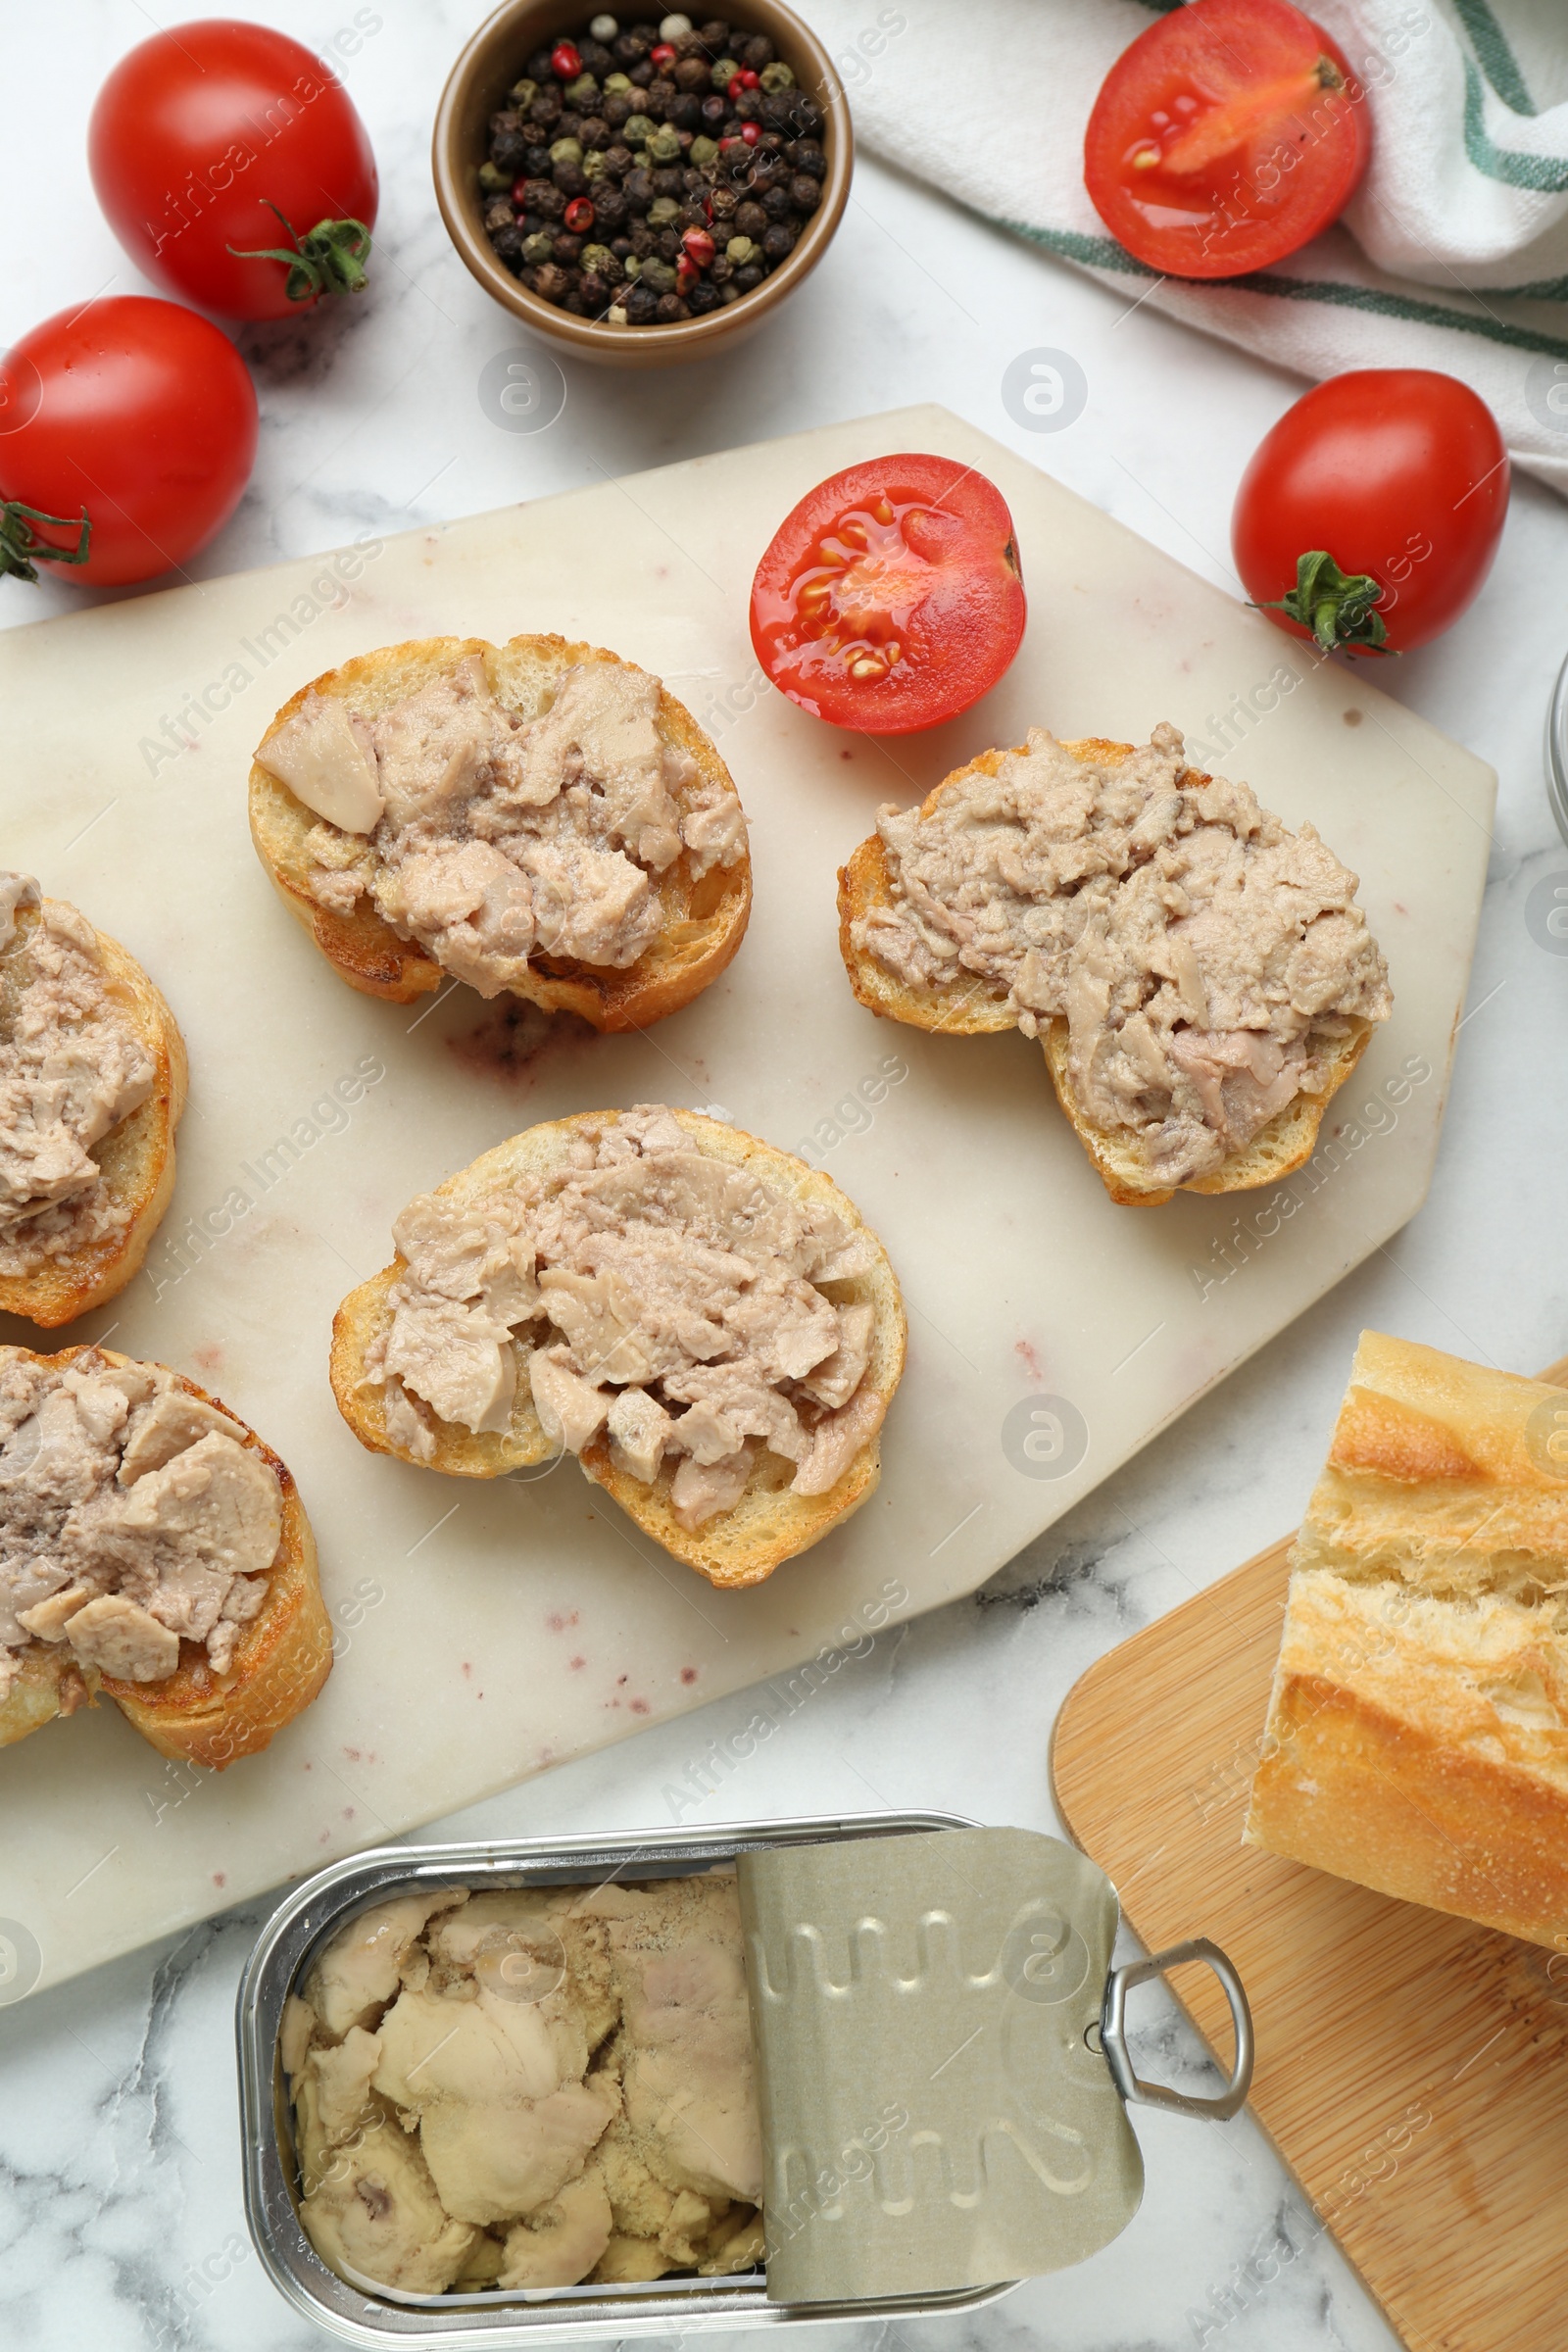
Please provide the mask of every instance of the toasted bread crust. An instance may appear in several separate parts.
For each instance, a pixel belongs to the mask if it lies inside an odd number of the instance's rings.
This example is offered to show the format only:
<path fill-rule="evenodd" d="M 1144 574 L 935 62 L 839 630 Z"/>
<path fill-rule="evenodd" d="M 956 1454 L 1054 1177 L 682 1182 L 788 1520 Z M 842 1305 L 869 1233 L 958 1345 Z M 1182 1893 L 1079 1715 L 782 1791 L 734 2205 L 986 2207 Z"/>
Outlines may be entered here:
<path fill-rule="evenodd" d="M 675 1464 L 667 1461 L 653 1484 L 647 1486 L 615 1468 L 603 1435 L 579 1457 L 583 1472 L 612 1494 L 633 1521 L 666 1550 L 719 1587 L 761 1583 L 783 1561 L 811 1546 L 861 1504 L 875 1489 L 880 1474 L 880 1439 L 870 1440 L 828 1494 L 802 1497 L 787 1491 L 795 1466 L 760 1450 L 750 1485 L 735 1507 L 691 1533 L 679 1526 L 668 1501 Z M 391 1290 L 407 1267 L 401 1257 L 346 1297 L 334 1320 L 329 1375 L 340 1411 L 363 1446 L 412 1462 L 418 1459 L 387 1437 L 383 1389 L 365 1375 L 368 1349 L 391 1328 Z M 449 1475 L 488 1479 L 549 1461 L 556 1450 L 539 1421 L 521 1366 L 510 1432 L 477 1434 L 437 1420 L 432 1468 Z M 435 1189 L 438 1198 L 474 1202 L 504 1185 L 531 1181 L 566 1164 L 575 1132 L 615 1118 L 610 1109 L 542 1123 L 495 1149 Z M 785 1152 L 697 1112 L 676 1108 L 672 1114 L 699 1150 L 737 1165 L 756 1164 L 773 1186 L 828 1204 L 853 1228 L 868 1232 L 854 1205 L 830 1179 Z M 839 1303 L 863 1298 L 876 1308 L 875 1337 L 865 1382 L 890 1402 L 902 1375 L 907 1328 L 896 1278 L 879 1241 L 872 1273 L 823 1288 Z"/>
<path fill-rule="evenodd" d="M 1557 1462 L 1568 1413 L 1559 1365 L 1545 1382 L 1527 1380 L 1367 1331 L 1297 1545 L 1268 1722 L 1244 1838 L 1280 1855 L 1548 1946 L 1559 1947 L 1568 1915 L 1568 1641 L 1560 1627 L 1568 1574 L 1568 1471 Z"/>
<path fill-rule="evenodd" d="M 729 963 L 744 938 L 751 908 L 751 864 L 748 851 L 733 864 L 695 878 L 685 852 L 664 874 L 650 877 L 665 914 L 661 938 L 635 964 L 618 969 L 543 956 L 531 960 L 527 983 L 507 993 L 524 996 L 549 1012 L 572 1012 L 606 1033 L 640 1029 L 691 1003 Z M 310 893 L 305 840 L 318 819 L 257 760 L 250 770 L 249 799 L 252 838 L 264 866 L 285 904 L 343 979 L 360 992 L 402 1004 L 440 988 L 449 975 L 416 941 L 402 939 L 367 900 L 346 915 L 320 906 Z M 612 652 L 553 635 L 518 636 L 500 648 L 474 637 L 415 640 L 356 658 L 306 685 L 276 712 L 262 745 L 314 694 L 350 701 L 356 710 L 378 714 L 471 655 L 481 657 L 496 697 L 514 708 L 535 710 L 571 665 L 596 662 L 631 668 Z M 689 754 L 701 782 L 732 783 L 726 764 L 686 709 L 661 686 L 658 725 L 664 740 Z"/>
<path fill-rule="evenodd" d="M 0 1307 L 49 1329 L 69 1322 L 120 1294 L 138 1272 L 172 1194 L 175 1174 L 174 1133 L 188 1094 L 188 1066 L 184 1042 L 169 1005 L 145 971 L 117 941 L 95 928 L 94 934 L 112 1001 L 150 1054 L 157 1073 L 150 1098 L 94 1147 L 92 1154 L 114 1199 L 131 1208 L 131 1220 L 122 1233 L 51 1259 L 35 1273 L 0 1277 Z M 19 911 L 17 947 L 24 947 L 40 910 L 24 908 Z"/>
<path fill-rule="evenodd" d="M 314 1535 L 292 1475 L 279 1457 L 222 1401 L 176 1372 L 175 1381 L 189 1396 L 217 1405 L 235 1422 L 243 1444 L 260 1454 L 278 1478 L 282 1499 L 281 1537 L 262 1611 L 240 1633 L 230 1669 L 214 1675 L 201 1645 L 183 1641 L 177 1670 L 161 1684 L 132 1683 L 78 1668 L 65 1643 L 31 1646 L 0 1711 L 0 1747 L 13 1743 L 60 1715 L 96 1703 L 100 1691 L 115 1702 L 136 1731 L 164 1756 L 220 1770 L 245 1755 L 258 1753 L 318 1694 L 331 1669 L 333 1634 L 319 1587 Z M 89 1349 L 77 1346 L 34 1360 L 62 1370 Z M 95 1351 L 116 1366 L 136 1360 L 105 1348 Z"/>
<path fill-rule="evenodd" d="M 1154 1179 L 1137 1143 L 1125 1131 L 1106 1129 L 1087 1119 L 1073 1102 L 1067 1086 L 1068 1023 L 1058 1016 L 1042 1025 L 1039 1040 L 1058 1102 L 1110 1197 L 1120 1205 L 1161 1205 L 1174 1199 L 1176 1190 L 1216 1195 L 1274 1183 L 1305 1163 L 1314 1150 L 1326 1104 L 1349 1076 L 1373 1035 L 1373 1024 L 1361 1021 L 1329 1058 L 1329 1081 L 1320 1093 L 1301 1093 L 1259 1131 L 1243 1151 L 1232 1154 L 1210 1173 L 1171 1188 Z M 854 944 L 853 925 L 872 908 L 895 905 L 893 879 L 881 838 L 875 834 L 858 845 L 839 874 L 839 947 L 856 998 L 876 1013 L 930 1032 L 967 1035 L 999 1032 L 1018 1025 L 1002 993 L 976 979 L 961 989 L 906 985 Z M 990 750 L 943 779 L 922 802 L 920 815 L 931 816 L 944 795 L 971 774 L 996 775 L 1004 757 L 1025 755 L 1027 746 Z M 1081 759 L 1119 760 L 1130 756 L 1135 747 L 1102 739 L 1077 739 L 1061 747 Z M 1202 771 L 1188 769 L 1181 780 L 1196 788 L 1212 780 Z"/>

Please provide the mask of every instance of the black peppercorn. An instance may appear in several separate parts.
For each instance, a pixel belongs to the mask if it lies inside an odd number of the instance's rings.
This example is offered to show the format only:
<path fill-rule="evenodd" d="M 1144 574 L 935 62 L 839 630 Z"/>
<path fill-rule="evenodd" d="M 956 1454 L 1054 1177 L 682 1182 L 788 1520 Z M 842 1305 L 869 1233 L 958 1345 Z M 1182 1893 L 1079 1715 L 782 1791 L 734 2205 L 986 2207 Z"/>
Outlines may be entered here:
<path fill-rule="evenodd" d="M 776 184 L 768 188 L 760 200 L 760 208 L 769 223 L 778 223 L 788 219 L 791 211 L 790 195 L 787 184 Z"/>
<path fill-rule="evenodd" d="M 789 182 L 789 195 L 792 206 L 797 213 L 808 216 L 815 210 L 820 202 L 821 190 L 815 179 L 804 173 L 797 173 Z"/>
<path fill-rule="evenodd" d="M 736 270 L 733 282 L 736 288 L 743 293 L 750 291 L 762 281 L 766 270 L 760 265 L 756 263 L 749 263 Z"/>
<path fill-rule="evenodd" d="M 523 231 L 517 223 L 513 222 L 494 230 L 491 239 L 494 249 L 500 258 L 514 270 L 521 266 Z"/>
<path fill-rule="evenodd" d="M 654 197 L 678 198 L 685 193 L 683 172 L 678 167 L 669 166 L 657 169 L 650 173 Z"/>
<path fill-rule="evenodd" d="M 645 259 L 654 255 L 657 250 L 657 232 L 650 228 L 645 220 L 637 220 L 631 227 L 629 239 L 629 249 L 638 259 Z"/>
<path fill-rule="evenodd" d="M 803 138 L 792 143 L 786 153 L 795 170 L 819 180 L 825 177 L 827 168 L 825 155 L 819 145 L 813 140 Z"/>
<path fill-rule="evenodd" d="M 635 325 L 652 323 L 656 316 L 659 298 L 652 289 L 637 283 L 627 288 L 622 298 L 622 304 L 629 323 Z"/>
<path fill-rule="evenodd" d="M 733 217 L 734 232 L 760 238 L 768 225 L 768 218 L 760 205 L 748 199 L 739 205 Z"/>
<path fill-rule="evenodd" d="M 796 93 L 796 103 L 792 113 L 792 119 L 797 125 L 800 136 L 818 138 L 823 127 L 823 117 L 815 103 L 804 93 Z"/>
<path fill-rule="evenodd" d="M 577 135 L 585 149 L 603 152 L 611 143 L 611 134 L 607 123 L 599 117 L 590 117 L 584 120 Z"/>
<path fill-rule="evenodd" d="M 655 78 L 655 70 L 645 57 L 630 68 L 628 74 L 629 80 L 644 91 Z"/>
<path fill-rule="evenodd" d="M 627 173 L 623 184 L 626 201 L 634 211 L 644 212 L 655 197 L 654 175 L 642 167 L 638 167 Z"/>
<path fill-rule="evenodd" d="M 527 212 L 541 216 L 547 220 L 559 220 L 563 216 L 566 199 L 550 179 L 530 179 L 524 183 L 522 194 L 524 207 Z"/>
<path fill-rule="evenodd" d="M 666 121 L 677 128 L 695 134 L 702 129 L 702 111 L 699 99 L 688 93 L 682 93 L 671 102 L 666 112 Z"/>
<path fill-rule="evenodd" d="M 629 31 L 621 31 L 611 45 L 615 63 L 624 71 L 646 57 L 649 45 L 639 35 Z"/>
<path fill-rule="evenodd" d="M 580 292 L 591 315 L 596 315 L 606 306 L 611 294 L 611 288 L 604 278 L 596 274 L 584 272 L 580 282 Z"/>
<path fill-rule="evenodd" d="M 531 211 L 525 211 L 521 217 L 519 224 L 524 236 L 542 232 L 548 226 L 541 215 Z"/>
<path fill-rule="evenodd" d="M 550 80 L 552 69 L 551 62 L 552 52 L 548 46 L 531 53 L 525 68 L 526 77 L 543 84 Z"/>
<path fill-rule="evenodd" d="M 715 57 L 730 53 L 731 35 L 730 27 L 724 21 L 708 21 L 698 28 L 698 36 L 704 49 Z"/>
<path fill-rule="evenodd" d="M 628 93 L 616 91 L 609 94 L 604 98 L 601 110 L 603 118 L 612 131 L 618 130 L 636 109 Z"/>
<path fill-rule="evenodd" d="M 690 288 L 687 298 L 689 308 L 693 316 L 704 316 L 719 307 L 720 297 L 718 289 L 705 279 L 700 279 Z"/>
<path fill-rule="evenodd" d="M 662 295 L 659 298 L 656 311 L 656 320 L 660 323 L 672 323 L 689 315 L 685 304 L 673 291 Z"/>
<path fill-rule="evenodd" d="M 565 270 L 550 262 L 531 270 L 529 281 L 534 291 L 547 301 L 559 304 L 568 289 L 569 282 Z"/>
<path fill-rule="evenodd" d="M 760 74 L 764 67 L 774 62 L 775 52 L 772 42 L 766 35 L 757 34 L 747 39 L 738 54 L 743 65 Z"/>
<path fill-rule="evenodd" d="M 706 60 L 698 55 L 687 55 L 679 59 L 673 71 L 673 77 L 678 88 L 684 93 L 701 93 L 710 86 L 710 74 Z"/>
<path fill-rule="evenodd" d="M 514 208 L 510 198 L 504 194 L 491 199 L 484 207 L 483 221 L 486 231 L 493 236 L 496 231 L 513 224 L 514 218 Z"/>
<path fill-rule="evenodd" d="M 582 117 L 576 112 L 569 109 L 562 113 L 555 127 L 555 139 L 569 137 L 580 139 Z"/>
<path fill-rule="evenodd" d="M 564 198 L 570 199 L 584 194 L 589 184 L 580 164 L 567 159 L 555 166 L 552 176 L 555 185 Z"/>
<path fill-rule="evenodd" d="M 605 172 L 607 176 L 619 181 L 633 169 L 635 158 L 633 152 L 618 139 L 605 150 Z"/>
<path fill-rule="evenodd" d="M 612 238 L 610 249 L 616 260 L 622 264 L 633 254 L 634 249 L 631 237 L 621 234 Z"/>
<path fill-rule="evenodd" d="M 721 286 L 731 279 L 735 273 L 735 266 L 723 252 L 719 252 L 710 266 L 708 273 L 712 283 Z"/>
<path fill-rule="evenodd" d="M 702 101 L 700 111 L 703 127 L 710 135 L 715 135 L 728 119 L 729 111 L 727 100 L 720 94 L 712 94 Z"/>
<path fill-rule="evenodd" d="M 710 200 L 715 220 L 723 220 L 733 218 L 740 201 L 736 191 L 721 181 L 713 186 Z"/>
<path fill-rule="evenodd" d="M 758 92 L 743 88 L 731 102 L 734 115 L 742 122 L 759 120 L 760 113 L 761 100 Z"/>
<path fill-rule="evenodd" d="M 576 42 L 582 70 L 601 80 L 615 68 L 610 48 L 589 37 Z"/>
<path fill-rule="evenodd" d="M 538 127 L 547 138 L 551 134 L 552 128 L 563 111 L 559 92 L 553 89 L 541 93 L 532 103 L 527 111 L 528 122 Z"/>
<path fill-rule="evenodd" d="M 527 146 L 523 170 L 528 178 L 544 179 L 549 177 L 552 168 L 548 144 L 539 143 Z"/>
<path fill-rule="evenodd" d="M 595 183 L 594 201 L 597 224 L 603 232 L 612 231 L 620 228 L 626 220 L 629 212 L 622 191 L 605 176 Z"/>
<path fill-rule="evenodd" d="M 661 73 L 648 86 L 648 99 L 664 111 L 680 94 L 675 83 Z"/>
<path fill-rule="evenodd" d="M 555 236 L 553 243 L 553 257 L 556 263 L 564 269 L 569 269 L 579 261 L 582 249 L 583 240 L 579 237 L 568 233 L 562 233 Z"/>
<path fill-rule="evenodd" d="M 706 207 L 700 202 L 690 201 L 682 205 L 677 217 L 676 225 L 683 230 L 689 228 L 707 228 L 708 224 Z"/>
<path fill-rule="evenodd" d="M 762 239 L 762 254 L 770 264 L 776 264 L 786 258 L 793 249 L 797 233 L 794 227 L 784 222 L 776 222 L 767 229 Z"/>
<path fill-rule="evenodd" d="M 579 317 L 588 317 L 588 306 L 579 288 L 571 288 L 562 299 L 560 307 L 570 314 Z"/>

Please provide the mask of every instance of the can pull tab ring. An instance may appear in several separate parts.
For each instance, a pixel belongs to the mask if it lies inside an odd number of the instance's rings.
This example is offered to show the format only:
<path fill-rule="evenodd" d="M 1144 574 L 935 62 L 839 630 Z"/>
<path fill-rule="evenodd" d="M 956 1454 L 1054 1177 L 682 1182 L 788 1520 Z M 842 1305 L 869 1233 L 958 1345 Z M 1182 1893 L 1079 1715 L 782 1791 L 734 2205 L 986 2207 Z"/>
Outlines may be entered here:
<path fill-rule="evenodd" d="M 1114 2082 L 1122 2099 L 1210 2120 L 1228 2120 L 1245 2105 L 1252 2076 L 1254 2048 L 1250 2012 L 1240 1976 L 1224 1951 L 1207 1937 L 1197 1937 L 1112 1970 L 1107 1980 L 1101 2021 L 1101 2043 Z M 1130 1989 L 1190 1961 L 1202 1961 L 1214 1971 L 1226 1993 L 1234 2031 L 1235 2052 L 1230 2082 L 1220 2095 L 1193 2095 L 1166 2085 L 1146 2082 L 1137 2076 L 1125 2043 L 1125 1999 Z"/>

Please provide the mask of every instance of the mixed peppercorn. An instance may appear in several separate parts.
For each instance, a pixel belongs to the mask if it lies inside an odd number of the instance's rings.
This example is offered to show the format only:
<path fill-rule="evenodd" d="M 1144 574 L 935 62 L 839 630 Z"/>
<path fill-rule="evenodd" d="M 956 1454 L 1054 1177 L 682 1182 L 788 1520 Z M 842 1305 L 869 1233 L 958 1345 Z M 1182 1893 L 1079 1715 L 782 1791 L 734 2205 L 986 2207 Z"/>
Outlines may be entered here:
<path fill-rule="evenodd" d="M 788 257 L 820 198 L 827 167 L 822 145 L 823 114 L 765 37 L 720 20 L 695 26 L 687 16 L 673 13 L 657 25 L 596 15 L 581 40 L 563 39 L 531 56 L 505 108 L 491 118 L 489 155 L 479 173 L 486 230 L 498 255 L 531 291 L 573 315 L 617 325 L 662 324 L 704 316 L 746 296 Z"/>

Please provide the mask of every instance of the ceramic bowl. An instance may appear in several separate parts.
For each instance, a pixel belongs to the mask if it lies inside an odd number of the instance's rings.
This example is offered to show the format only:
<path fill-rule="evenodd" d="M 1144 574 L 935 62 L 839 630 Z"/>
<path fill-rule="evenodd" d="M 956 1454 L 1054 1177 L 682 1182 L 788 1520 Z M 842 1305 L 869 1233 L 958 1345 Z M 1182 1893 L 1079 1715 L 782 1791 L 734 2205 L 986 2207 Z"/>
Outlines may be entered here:
<path fill-rule="evenodd" d="M 848 104 L 827 53 L 805 24 L 778 0 L 745 0 L 736 21 L 767 36 L 825 117 L 821 142 L 829 165 L 820 202 L 788 258 L 753 291 L 707 317 L 662 325 L 617 328 L 566 313 L 531 292 L 495 253 L 483 226 L 479 169 L 487 154 L 489 117 L 501 108 L 532 52 L 564 34 L 579 34 L 594 12 L 593 0 L 507 0 L 465 46 L 448 78 L 436 115 L 431 158 L 438 204 L 455 247 L 471 274 L 502 307 L 551 343 L 590 362 L 638 368 L 695 360 L 737 344 L 778 310 L 816 265 L 834 234 L 846 204 L 853 165 L 853 135 Z"/>

